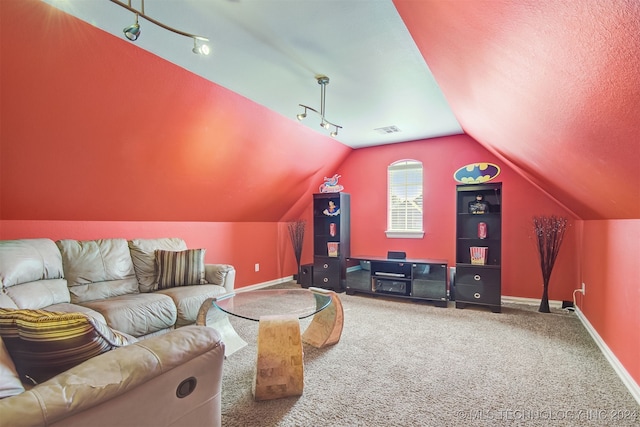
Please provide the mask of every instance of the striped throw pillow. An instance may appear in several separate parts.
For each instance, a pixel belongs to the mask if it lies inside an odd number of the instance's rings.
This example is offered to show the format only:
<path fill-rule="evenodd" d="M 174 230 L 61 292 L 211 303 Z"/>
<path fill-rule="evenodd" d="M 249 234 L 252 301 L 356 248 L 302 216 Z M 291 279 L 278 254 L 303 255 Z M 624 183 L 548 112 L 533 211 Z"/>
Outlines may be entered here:
<path fill-rule="evenodd" d="M 40 383 L 85 361 L 100 354 L 136 341 L 113 330 L 106 325 L 82 313 L 73 313 L 51 312 L 43 310 L 8 309 L 0 308 L 0 334 L 22 380 L 31 383 Z"/>
<path fill-rule="evenodd" d="M 163 289 L 180 286 L 203 284 L 206 283 L 205 278 L 204 257 L 205 253 L 205 249 L 192 249 L 181 251 L 173 251 L 155 250 L 156 265 L 158 270 L 158 289 Z"/>

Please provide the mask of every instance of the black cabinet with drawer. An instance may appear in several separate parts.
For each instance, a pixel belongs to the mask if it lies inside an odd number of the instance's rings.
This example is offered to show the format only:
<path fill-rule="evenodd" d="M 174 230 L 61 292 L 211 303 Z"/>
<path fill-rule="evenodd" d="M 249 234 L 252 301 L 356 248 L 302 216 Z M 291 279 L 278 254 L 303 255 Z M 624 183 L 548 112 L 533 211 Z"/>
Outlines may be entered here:
<path fill-rule="evenodd" d="M 350 194 L 339 192 L 341 193 L 318 193 L 313 195 L 313 236 L 314 252 L 313 275 L 313 286 L 332 290 L 343 293 L 346 279 L 346 260 L 350 254 Z"/>
<path fill-rule="evenodd" d="M 453 293 L 456 303 L 456 308 L 463 308 L 468 304 L 475 304 L 489 307 L 494 312 L 501 312 L 501 227 L 502 183 L 486 183 L 484 184 L 465 184 L 457 186 L 456 229 L 456 266 L 455 279 L 452 285 Z"/>
<path fill-rule="evenodd" d="M 316 256 L 314 260 L 313 273 L 313 282 L 314 286 L 329 289 L 336 291 L 343 291 L 342 281 L 344 280 L 341 260 L 324 257 Z"/>

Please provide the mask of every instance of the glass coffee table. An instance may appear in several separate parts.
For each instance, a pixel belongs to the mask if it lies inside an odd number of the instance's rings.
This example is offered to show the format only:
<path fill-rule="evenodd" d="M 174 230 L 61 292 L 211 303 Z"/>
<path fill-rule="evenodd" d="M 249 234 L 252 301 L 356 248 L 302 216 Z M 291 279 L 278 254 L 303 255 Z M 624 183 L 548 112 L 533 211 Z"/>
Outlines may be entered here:
<path fill-rule="evenodd" d="M 225 344 L 225 357 L 229 356 L 248 344 L 236 333 L 229 321 L 229 316 L 236 317 L 259 322 L 257 345 L 257 359 L 253 390 L 255 400 L 263 400 L 302 395 L 304 382 L 303 343 L 319 348 L 335 344 L 339 341 L 343 327 L 343 308 L 340 300 L 334 291 L 311 287 L 307 289 L 290 289 L 258 290 L 226 294 L 216 298 L 210 298 L 205 301 L 199 311 L 196 324 L 214 328 L 219 331 Z M 305 331 L 301 334 L 299 320 L 314 316 Z"/>

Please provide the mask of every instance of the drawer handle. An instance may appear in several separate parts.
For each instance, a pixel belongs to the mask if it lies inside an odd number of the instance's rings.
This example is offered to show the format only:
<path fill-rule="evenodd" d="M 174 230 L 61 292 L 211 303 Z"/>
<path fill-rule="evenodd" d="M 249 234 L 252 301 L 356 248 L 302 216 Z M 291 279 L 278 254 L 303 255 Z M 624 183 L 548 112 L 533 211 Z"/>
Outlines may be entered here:
<path fill-rule="evenodd" d="M 327 269 L 329 267 L 328 264 L 325 263 L 323 266 L 323 268 Z"/>
<path fill-rule="evenodd" d="M 474 295 L 473 295 L 475 299 L 479 299 L 481 297 L 480 293 L 474 293 Z"/>
<path fill-rule="evenodd" d="M 324 278 L 323 281 L 326 283 L 329 281 L 328 278 Z"/>
<path fill-rule="evenodd" d="M 476 274 L 475 276 L 474 274 L 474 280 L 478 281 L 481 280 L 481 276 Z"/>

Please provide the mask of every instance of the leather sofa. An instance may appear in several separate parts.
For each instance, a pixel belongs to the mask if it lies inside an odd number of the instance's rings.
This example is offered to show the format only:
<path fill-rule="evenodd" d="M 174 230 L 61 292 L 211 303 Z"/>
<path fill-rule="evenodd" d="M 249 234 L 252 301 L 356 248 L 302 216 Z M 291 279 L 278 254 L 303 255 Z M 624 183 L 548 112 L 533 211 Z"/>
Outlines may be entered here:
<path fill-rule="evenodd" d="M 204 264 L 204 249 L 188 249 L 184 241 L 177 238 L 157 239 L 105 239 L 85 241 L 73 240 L 28 239 L 0 241 L 0 307 L 9 312 L 72 314 L 88 319 L 87 324 L 96 326 L 105 325 L 125 341 L 133 344 L 108 346 L 111 350 L 89 359 L 36 385 L 28 384 L 24 375 L 21 379 L 26 391 L 0 400 L 0 425 L 11 419 L 10 425 L 220 425 L 220 386 L 224 348 L 217 330 L 194 325 L 200 307 L 205 300 L 233 290 L 236 270 L 231 266 L 223 264 Z M 193 393 L 179 398 L 181 391 L 190 391 L 189 377 L 197 384 Z M 5 344 L 11 354 L 11 337 L 5 337 Z M 2 392 L 2 371 L 8 368 L 0 366 L 0 396 Z"/>
<path fill-rule="evenodd" d="M 166 332 L 177 327 L 194 324 L 200 306 L 206 299 L 233 291 L 235 279 L 235 268 L 225 264 L 204 264 L 204 275 L 202 283 L 158 289 L 158 278 L 155 256 L 157 251 L 179 252 L 188 250 L 184 240 L 177 238 L 155 239 L 106 239 L 83 241 L 75 240 L 25 239 L 0 241 L 0 274 L 2 289 L 0 296 L 0 308 L 41 309 L 58 312 L 81 312 L 105 323 L 113 329 L 137 338 L 143 338 Z"/>
<path fill-rule="evenodd" d="M 191 325 L 101 354 L 20 393 L 0 400 L 0 426 L 13 427 L 59 426 L 70 427 L 125 427 L 148 427 L 169 426 L 174 427 L 221 426 L 221 386 L 224 356 L 224 346 L 217 331 L 211 328 Z"/>

